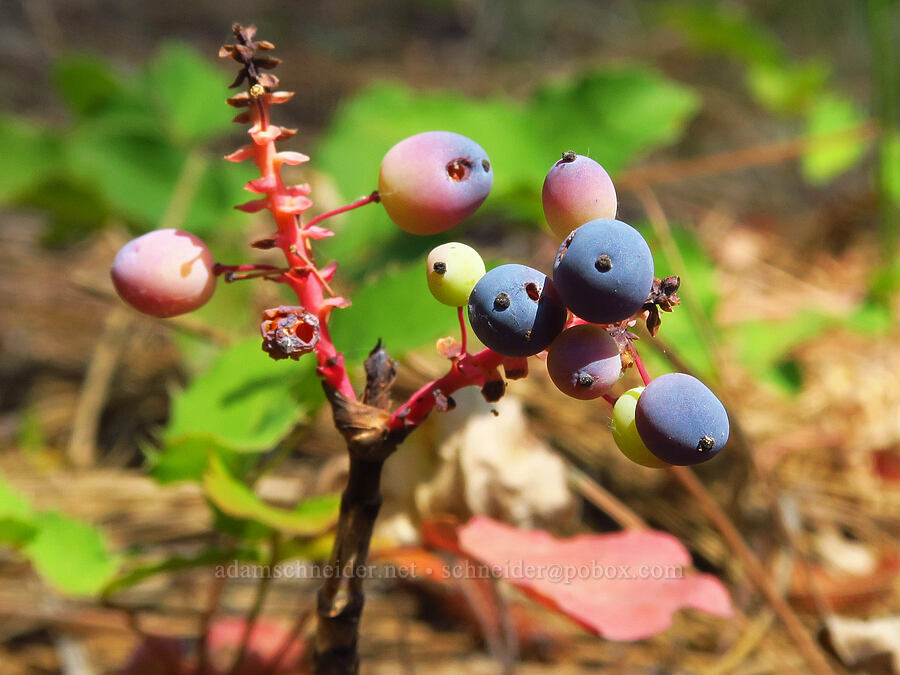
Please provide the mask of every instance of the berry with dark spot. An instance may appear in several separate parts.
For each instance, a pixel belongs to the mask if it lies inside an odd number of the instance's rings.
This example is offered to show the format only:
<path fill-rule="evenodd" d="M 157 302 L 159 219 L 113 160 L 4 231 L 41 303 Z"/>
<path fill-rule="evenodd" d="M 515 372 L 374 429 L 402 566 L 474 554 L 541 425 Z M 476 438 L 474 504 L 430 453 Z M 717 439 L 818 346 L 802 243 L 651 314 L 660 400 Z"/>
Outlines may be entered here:
<path fill-rule="evenodd" d="M 681 373 L 672 373 L 658 377 L 648 384 L 638 400 L 635 413 L 635 422 L 638 433 L 648 449 L 658 458 L 670 464 L 679 465 L 692 465 L 707 461 L 720 452 L 728 441 L 730 428 L 726 410 L 716 396 L 701 382 L 692 376 Z"/>
<path fill-rule="evenodd" d="M 447 131 L 432 131 L 418 134 L 400 141 L 385 154 L 380 167 L 378 190 L 381 202 L 391 219 L 401 228 L 410 233 L 423 235 L 434 234 L 450 229 L 474 213 L 490 192 L 493 180 L 491 165 L 483 148 L 467 137 Z"/>
<path fill-rule="evenodd" d="M 433 296 L 441 303 L 455 307 L 461 307 L 467 304 L 469 295 L 477 282 L 485 273 L 485 265 L 479 253 L 471 247 L 456 241 L 438 246 L 431 251 L 427 259 L 426 274 L 429 288 Z"/>
<path fill-rule="evenodd" d="M 505 264 L 488 271 L 476 284 L 469 298 L 468 317 L 476 336 L 489 348 L 505 356 L 518 357 L 530 356 L 544 350 L 563 330 L 567 316 L 567 311 L 551 279 L 538 270 L 519 264 Z"/>
<path fill-rule="evenodd" d="M 571 232 L 559 249 L 554 267 L 553 277 L 560 294 L 571 311 L 588 322 L 600 324 L 612 324 L 627 319 L 643 307 L 653 284 L 653 259 L 648 245 L 638 231 L 619 220 L 601 219 L 588 222 Z"/>
<path fill-rule="evenodd" d="M 580 324 L 564 330 L 551 345 L 548 352 L 547 367 L 552 380 L 559 390 L 574 398 L 585 400 L 597 398 L 609 390 L 619 379 L 622 369 L 621 359 L 618 347 L 615 341 L 603 327 L 586 324 Z"/>

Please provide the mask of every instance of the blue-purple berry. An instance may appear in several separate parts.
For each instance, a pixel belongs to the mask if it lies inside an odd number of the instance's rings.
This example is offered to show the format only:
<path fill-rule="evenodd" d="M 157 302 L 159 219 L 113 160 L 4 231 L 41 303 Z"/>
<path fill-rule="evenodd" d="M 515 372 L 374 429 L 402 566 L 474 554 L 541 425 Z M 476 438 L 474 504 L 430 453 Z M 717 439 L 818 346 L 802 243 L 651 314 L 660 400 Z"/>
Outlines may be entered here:
<path fill-rule="evenodd" d="M 555 288 L 553 281 L 540 271 L 521 264 L 505 264 L 488 271 L 476 284 L 469 298 L 468 315 L 472 328 L 478 338 L 489 348 L 505 356 L 522 357 L 536 354 L 544 350 L 563 330 L 567 317 L 567 310 Z"/>
<path fill-rule="evenodd" d="M 729 437 L 729 420 L 724 406 L 708 387 L 692 376 L 681 373 L 672 373 L 658 377 L 649 383 L 639 397 L 635 411 L 635 424 L 639 435 L 651 453 L 664 462 L 675 465 L 692 465 L 707 461 L 720 452 L 725 446 Z"/>
<path fill-rule="evenodd" d="M 553 271 L 553 279 L 565 303 L 574 314 L 591 323 L 610 324 L 625 320 L 640 310 L 646 302 L 653 283 L 654 264 L 649 247 L 638 231 L 622 221 L 610 219 L 597 219 L 582 225 L 570 233 L 559 249 Z"/>

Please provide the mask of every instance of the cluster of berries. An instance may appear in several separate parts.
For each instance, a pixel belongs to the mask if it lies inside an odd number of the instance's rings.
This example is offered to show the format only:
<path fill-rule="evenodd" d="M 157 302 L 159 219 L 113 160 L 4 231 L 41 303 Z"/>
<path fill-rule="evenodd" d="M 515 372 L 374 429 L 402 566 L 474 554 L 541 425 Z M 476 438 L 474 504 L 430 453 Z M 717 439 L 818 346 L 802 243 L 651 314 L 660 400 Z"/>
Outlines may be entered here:
<path fill-rule="evenodd" d="M 676 303 L 677 277 L 656 280 L 651 249 L 637 230 L 616 218 L 617 198 L 612 181 L 601 165 L 589 158 L 567 151 L 548 173 L 542 189 L 543 208 L 551 230 L 563 239 L 553 266 L 552 277 L 522 264 L 505 264 L 487 271 L 479 253 L 467 245 L 455 242 L 436 247 L 427 258 L 428 287 L 438 301 L 467 311 L 472 330 L 486 347 L 504 357 L 520 359 L 547 351 L 547 367 L 552 380 L 563 393 L 582 400 L 603 397 L 614 404 L 612 429 L 615 442 L 627 457 L 644 466 L 689 465 L 709 460 L 725 446 L 729 433 L 728 417 L 722 404 L 702 382 L 686 374 L 667 374 L 614 398 L 608 394 L 637 356 L 628 328 L 648 310 L 669 309 Z M 405 231 L 422 236 L 447 231 L 475 212 L 490 193 L 494 175 L 487 154 L 477 143 L 459 134 L 434 130 L 403 139 L 385 154 L 380 169 L 377 196 L 362 201 L 380 201 L 391 219 Z M 116 256 L 110 275 L 119 294 L 139 311 L 164 318 L 197 309 L 212 296 L 217 275 L 275 277 L 289 270 L 261 265 L 225 266 L 215 264 L 207 248 L 196 236 L 169 228 L 148 233 L 126 244 Z M 315 348 L 319 322 L 293 320 L 285 329 L 283 316 L 278 325 L 288 332 L 296 325 L 306 329 L 298 355 Z M 284 337 L 263 347 L 279 359 Z"/>
<path fill-rule="evenodd" d="M 660 286 L 649 245 L 637 230 L 616 218 L 617 198 L 612 180 L 601 165 L 590 158 L 566 151 L 547 173 L 542 192 L 543 209 L 551 230 L 563 239 L 550 276 L 522 264 L 505 264 L 487 271 L 479 253 L 457 241 L 437 247 L 428 256 L 426 274 L 433 297 L 447 305 L 467 308 L 469 321 L 477 337 L 491 350 L 507 357 L 528 357 L 547 350 L 547 367 L 553 383 L 566 395 L 583 400 L 606 396 L 623 374 L 623 361 L 630 363 L 633 346 L 627 328 L 653 301 L 652 291 Z M 405 139 L 384 155 L 378 190 L 390 217 L 403 229 L 416 234 L 431 234 L 449 229 L 474 212 L 487 196 L 491 186 L 490 162 L 482 148 L 468 138 L 447 132 L 428 132 Z M 729 421 L 723 405 L 707 387 L 690 375 L 675 373 L 658 378 L 615 399 L 613 414 L 613 436 L 619 448 L 631 459 L 644 466 L 689 465 L 708 460 L 718 453 L 728 441 Z"/>

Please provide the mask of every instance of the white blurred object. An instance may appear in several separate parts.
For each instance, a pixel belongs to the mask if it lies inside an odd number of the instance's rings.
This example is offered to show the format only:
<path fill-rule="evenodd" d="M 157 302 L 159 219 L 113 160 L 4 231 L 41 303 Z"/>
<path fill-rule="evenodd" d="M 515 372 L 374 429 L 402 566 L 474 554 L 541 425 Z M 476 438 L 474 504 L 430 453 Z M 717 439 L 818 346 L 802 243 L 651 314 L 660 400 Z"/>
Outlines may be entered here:
<path fill-rule="evenodd" d="M 383 482 L 386 512 L 379 533 L 403 543 L 415 542 L 418 523 L 432 516 L 450 514 L 464 520 L 476 514 L 483 514 L 522 528 L 534 528 L 574 518 L 574 501 L 567 486 L 565 462 L 529 430 L 528 420 L 520 400 L 508 394 L 497 403 L 486 403 L 477 388 L 470 387 L 453 394 L 458 407 L 446 413 L 433 412 L 423 426 L 414 432 L 386 464 Z"/>

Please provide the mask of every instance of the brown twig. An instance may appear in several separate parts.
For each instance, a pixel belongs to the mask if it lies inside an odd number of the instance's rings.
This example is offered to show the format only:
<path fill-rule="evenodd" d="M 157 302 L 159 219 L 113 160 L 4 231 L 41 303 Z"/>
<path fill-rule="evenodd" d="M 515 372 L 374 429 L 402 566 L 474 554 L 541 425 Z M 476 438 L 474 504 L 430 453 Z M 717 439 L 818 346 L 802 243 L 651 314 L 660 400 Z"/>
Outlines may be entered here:
<path fill-rule="evenodd" d="M 359 572 L 365 566 L 375 522 L 382 502 L 380 479 L 384 461 L 393 453 L 405 434 L 388 434 L 390 390 L 396 375 L 396 365 L 379 342 L 366 361 L 366 386 L 362 401 L 350 400 L 325 381 L 323 385 L 332 408 L 335 425 L 345 439 L 350 457 L 349 478 L 341 497 L 340 514 L 325 582 L 317 595 L 318 626 L 315 639 L 314 672 L 320 675 L 342 675 L 359 672 L 359 661 L 357 647 L 359 624 L 364 602 L 363 583 L 364 575 Z"/>
<path fill-rule="evenodd" d="M 760 562 L 746 543 L 736 527 L 689 468 L 678 466 L 673 466 L 668 469 L 670 473 L 692 496 L 704 514 L 719 532 L 740 561 L 749 579 L 763 595 L 785 626 L 791 638 L 815 675 L 827 675 L 834 673 L 825 655 L 809 634 L 800 620 L 777 590 Z"/>
<path fill-rule="evenodd" d="M 209 658 L 208 647 L 210 626 L 218 609 L 227 578 L 224 576 L 214 578 L 209 591 L 206 606 L 200 618 L 199 625 L 197 652 L 197 674 L 205 674 Z"/>
<path fill-rule="evenodd" d="M 230 670 L 230 675 L 236 675 L 240 670 L 246 654 L 252 634 L 268 593 L 274 573 L 274 568 L 279 562 L 281 535 L 276 532 L 271 535 L 270 546 L 270 554 L 269 563 L 265 570 L 256 587 L 253 603 L 245 616 L 243 630 L 239 648 Z"/>
<path fill-rule="evenodd" d="M 629 190 L 652 184 L 661 184 L 773 164 L 801 156 L 814 147 L 826 144 L 832 144 L 854 140 L 862 141 L 876 138 L 880 133 L 876 125 L 870 122 L 856 127 L 832 133 L 794 139 L 733 150 L 690 159 L 637 168 L 627 171 L 616 178 L 616 188 L 622 190 Z"/>
<path fill-rule="evenodd" d="M 647 524 L 641 517 L 611 493 L 601 486 L 588 476 L 570 465 L 568 469 L 569 481 L 585 498 L 612 518 L 624 529 L 648 529 Z"/>
<path fill-rule="evenodd" d="M 94 349 L 82 386 L 76 407 L 67 449 L 67 456 L 72 465 L 79 468 L 85 468 L 95 465 L 97 434 L 101 415 L 107 399 L 111 383 L 116 371 L 116 367 L 125 345 L 127 336 L 133 324 L 133 312 L 121 306 L 116 306 L 110 311 L 105 320 L 101 336 Z"/>

